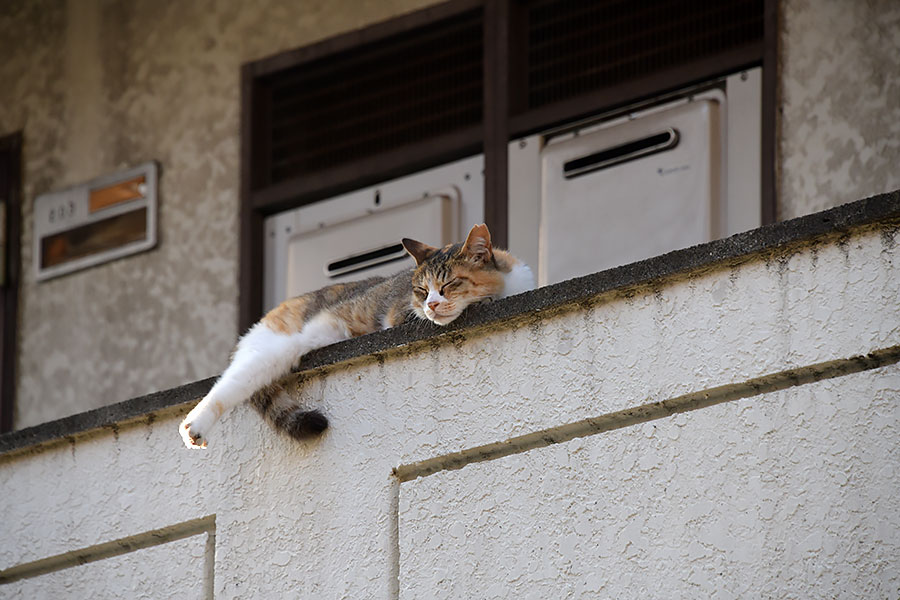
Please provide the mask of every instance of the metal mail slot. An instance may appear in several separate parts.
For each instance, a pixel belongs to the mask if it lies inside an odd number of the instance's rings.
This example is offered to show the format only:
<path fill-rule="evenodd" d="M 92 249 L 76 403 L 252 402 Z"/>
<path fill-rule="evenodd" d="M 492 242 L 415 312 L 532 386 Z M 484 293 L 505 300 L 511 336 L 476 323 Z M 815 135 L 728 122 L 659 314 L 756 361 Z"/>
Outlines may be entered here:
<path fill-rule="evenodd" d="M 36 279 L 41 281 L 150 249 L 156 245 L 158 165 L 150 162 L 131 169 L 95 179 L 80 185 L 38 196 L 35 200 L 34 219 L 34 250 Z"/>
<path fill-rule="evenodd" d="M 564 176 L 568 179 L 618 165 L 622 163 L 646 157 L 676 147 L 679 141 L 679 134 L 677 130 L 671 127 L 662 132 L 644 137 L 608 148 L 565 162 L 563 166 Z"/>
<path fill-rule="evenodd" d="M 329 278 L 336 279 L 344 275 L 355 273 L 406 259 L 408 256 L 402 244 L 398 243 L 374 249 L 356 253 L 352 255 L 330 263 L 326 266 L 326 272 Z"/>

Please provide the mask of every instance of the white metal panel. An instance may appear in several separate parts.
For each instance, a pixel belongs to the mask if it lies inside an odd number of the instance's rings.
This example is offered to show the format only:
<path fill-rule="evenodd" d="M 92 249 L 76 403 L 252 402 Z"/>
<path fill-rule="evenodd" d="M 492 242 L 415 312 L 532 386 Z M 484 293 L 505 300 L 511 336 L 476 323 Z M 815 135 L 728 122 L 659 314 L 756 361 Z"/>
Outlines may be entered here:
<path fill-rule="evenodd" d="M 398 242 L 407 236 L 443 245 L 456 239 L 459 230 L 456 226 L 459 197 L 456 189 L 450 188 L 443 194 L 437 194 L 402 205 L 393 209 L 292 236 L 287 247 L 287 269 L 286 292 L 289 297 L 344 281 L 350 281 L 378 275 L 387 275 L 414 264 Z M 365 256 L 382 250 L 386 255 L 366 260 Z M 353 263 L 342 268 L 339 263 L 344 261 Z"/>
<path fill-rule="evenodd" d="M 536 272 L 538 265 L 539 245 L 538 234 L 540 222 L 541 198 L 541 148 L 543 144 L 543 135 L 533 135 L 513 141 L 509 144 L 509 162 L 508 166 L 509 184 L 509 250 L 516 256 L 528 264 Z"/>
<path fill-rule="evenodd" d="M 620 120 L 612 124 L 550 141 L 542 152 L 542 196 L 539 281 L 544 285 L 640 260 L 719 237 L 721 231 L 720 216 L 724 94 L 714 92 L 692 102 L 680 101 L 670 108 L 660 107 L 640 118 Z M 666 131 L 677 132 L 678 143 L 670 149 L 596 170 L 564 172 L 565 164 Z"/>
<path fill-rule="evenodd" d="M 379 260 L 368 261 L 368 268 L 347 273 L 347 269 L 338 269 L 344 273 L 327 272 L 329 264 L 370 251 L 396 246 L 404 236 L 437 246 L 458 241 L 463 230 L 483 220 L 483 157 L 479 155 L 278 214 L 266 219 L 264 302 L 266 309 L 270 309 L 286 298 L 334 283 L 393 273 L 414 263 L 408 259 L 379 264 Z"/>
<path fill-rule="evenodd" d="M 731 235 L 762 226 L 761 201 L 761 151 L 762 115 L 761 108 L 762 68 L 755 68 L 728 77 L 726 87 L 728 100 L 727 123 L 727 165 L 725 213 L 725 235 Z"/>

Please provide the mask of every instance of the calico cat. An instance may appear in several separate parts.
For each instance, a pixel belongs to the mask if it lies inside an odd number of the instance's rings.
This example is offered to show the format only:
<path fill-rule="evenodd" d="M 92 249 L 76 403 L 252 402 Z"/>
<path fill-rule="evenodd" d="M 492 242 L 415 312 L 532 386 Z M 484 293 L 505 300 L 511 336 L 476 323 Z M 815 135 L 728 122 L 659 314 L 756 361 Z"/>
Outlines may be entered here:
<path fill-rule="evenodd" d="M 533 276 L 528 266 L 503 250 L 492 248 L 489 230 L 484 224 L 473 226 L 464 243 L 435 248 L 414 240 L 403 239 L 402 243 L 417 265 L 390 277 L 376 277 L 356 282 L 332 285 L 288 300 L 268 313 L 242 337 L 237 346 L 230 364 L 206 396 L 185 418 L 179 428 L 186 447 L 206 448 L 210 429 L 225 412 L 248 399 L 276 429 L 298 439 L 319 433 L 328 426 L 327 418 L 318 410 L 307 410 L 282 393 L 276 381 L 286 375 L 303 354 L 332 343 L 395 326 L 411 319 L 426 319 L 438 325 L 446 325 L 455 319 L 471 304 L 509 296 L 533 289 Z"/>

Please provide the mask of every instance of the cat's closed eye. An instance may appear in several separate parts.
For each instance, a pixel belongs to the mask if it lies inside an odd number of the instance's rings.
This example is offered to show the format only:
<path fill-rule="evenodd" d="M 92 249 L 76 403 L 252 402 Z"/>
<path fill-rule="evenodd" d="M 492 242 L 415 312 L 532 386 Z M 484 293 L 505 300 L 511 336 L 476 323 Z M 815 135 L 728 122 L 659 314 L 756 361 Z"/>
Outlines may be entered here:
<path fill-rule="evenodd" d="M 446 297 L 446 293 L 449 291 L 455 290 L 459 288 L 465 283 L 466 283 L 465 278 L 458 277 L 442 285 L 440 289 L 440 294 Z"/>

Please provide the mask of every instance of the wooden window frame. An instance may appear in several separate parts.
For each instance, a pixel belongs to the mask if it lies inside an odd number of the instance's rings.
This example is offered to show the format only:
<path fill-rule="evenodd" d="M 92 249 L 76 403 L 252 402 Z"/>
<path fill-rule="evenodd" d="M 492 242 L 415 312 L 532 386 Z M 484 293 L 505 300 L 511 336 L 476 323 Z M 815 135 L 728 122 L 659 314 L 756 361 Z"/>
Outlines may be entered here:
<path fill-rule="evenodd" d="M 266 216 L 483 151 L 485 164 L 485 218 L 497 246 L 508 245 L 508 140 L 576 119 L 750 67 L 763 66 L 762 113 L 762 223 L 767 224 L 775 221 L 775 121 L 777 38 L 777 0 L 764 0 L 764 40 L 742 49 L 690 62 L 640 79 L 608 87 L 558 103 L 526 111 L 509 109 L 521 97 L 524 79 L 511 59 L 522 45 L 521 10 L 514 0 L 453 0 L 242 66 L 241 76 L 241 140 L 239 329 L 242 333 L 261 317 L 263 306 L 263 224 Z M 481 127 L 474 127 L 323 171 L 263 186 L 269 168 L 259 157 L 269 156 L 264 133 L 266 111 L 265 76 L 396 34 L 411 31 L 461 13 L 480 8 L 483 12 L 484 33 L 483 80 L 483 117 Z"/>
<path fill-rule="evenodd" d="M 6 189 L 0 189 L 0 196 L 5 200 L 6 206 L 5 226 L 6 246 L 5 258 L 6 280 L 0 291 L 0 433 L 13 431 L 15 409 L 18 317 L 18 298 L 21 270 L 21 192 L 22 178 L 21 173 L 22 133 L 0 137 L 0 169 L 5 170 L 5 176 L 0 176 L 0 184 Z"/>

